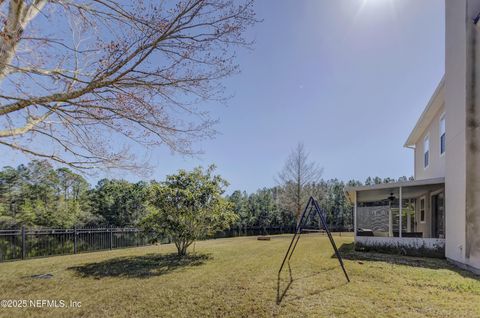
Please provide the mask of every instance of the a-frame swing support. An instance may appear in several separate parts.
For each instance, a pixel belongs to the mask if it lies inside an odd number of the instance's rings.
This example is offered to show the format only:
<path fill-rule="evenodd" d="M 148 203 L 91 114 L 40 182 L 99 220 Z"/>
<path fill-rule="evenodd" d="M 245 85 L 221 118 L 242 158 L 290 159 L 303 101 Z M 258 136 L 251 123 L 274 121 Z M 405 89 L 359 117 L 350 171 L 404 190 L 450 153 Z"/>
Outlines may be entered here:
<path fill-rule="evenodd" d="M 332 235 L 327 225 L 324 214 L 317 201 L 311 196 L 301 216 L 300 220 L 297 225 L 294 235 L 280 267 L 278 274 L 279 278 L 281 273 L 286 262 L 290 260 L 296 248 L 298 242 L 302 233 L 302 230 L 311 213 L 316 213 L 319 217 L 321 222 L 320 226 L 325 230 L 341 267 L 348 282 L 350 282 L 350 280 L 346 270 L 341 256 L 338 250 Z"/>

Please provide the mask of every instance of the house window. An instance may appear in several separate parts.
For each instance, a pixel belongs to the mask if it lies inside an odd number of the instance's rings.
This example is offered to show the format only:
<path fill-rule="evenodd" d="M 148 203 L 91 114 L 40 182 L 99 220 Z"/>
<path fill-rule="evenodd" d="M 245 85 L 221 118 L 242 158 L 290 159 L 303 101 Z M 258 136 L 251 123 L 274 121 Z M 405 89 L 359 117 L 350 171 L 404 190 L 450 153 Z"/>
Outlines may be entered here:
<path fill-rule="evenodd" d="M 424 152 L 424 168 L 427 168 L 429 165 L 429 151 L 430 149 L 429 138 L 427 135 L 424 140 L 424 148 L 423 146 Z"/>
<path fill-rule="evenodd" d="M 445 141 L 446 135 L 445 116 L 445 114 L 443 114 L 440 119 L 439 127 L 440 141 L 440 153 L 442 156 L 445 152 L 445 145 L 446 139 Z"/>
<path fill-rule="evenodd" d="M 422 198 L 420 201 L 420 221 L 421 223 L 425 223 L 425 198 Z"/>

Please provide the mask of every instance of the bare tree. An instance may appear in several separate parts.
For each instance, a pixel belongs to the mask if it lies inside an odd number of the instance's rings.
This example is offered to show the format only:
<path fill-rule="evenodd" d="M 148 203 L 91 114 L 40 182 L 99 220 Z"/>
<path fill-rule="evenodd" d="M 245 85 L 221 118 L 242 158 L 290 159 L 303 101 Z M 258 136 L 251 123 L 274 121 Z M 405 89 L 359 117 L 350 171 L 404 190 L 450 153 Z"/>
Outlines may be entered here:
<path fill-rule="evenodd" d="M 280 202 L 284 208 L 294 212 L 296 220 L 298 222 L 303 209 L 309 197 L 313 195 L 318 197 L 320 189 L 317 185 L 320 185 L 323 169 L 319 167 L 317 163 L 309 161 L 309 155 L 306 151 L 303 144 L 299 143 L 295 149 L 290 154 L 283 169 L 278 176 L 278 181 L 281 187 Z"/>
<path fill-rule="evenodd" d="M 78 169 L 97 167 L 134 168 L 139 166 L 132 150 L 124 146 L 128 140 L 146 147 L 166 145 L 174 152 L 193 155 L 192 141 L 213 136 L 215 121 L 206 109 L 199 109 L 199 103 L 207 101 L 222 101 L 226 96 L 219 80 L 236 72 L 238 68 L 234 61 L 236 48 L 252 44 L 244 36 L 246 29 L 256 22 L 252 0 L 188 0 L 166 1 L 142 0 L 130 1 L 110 0 L 0 0 L 0 145 L 38 157 L 47 158 Z"/>

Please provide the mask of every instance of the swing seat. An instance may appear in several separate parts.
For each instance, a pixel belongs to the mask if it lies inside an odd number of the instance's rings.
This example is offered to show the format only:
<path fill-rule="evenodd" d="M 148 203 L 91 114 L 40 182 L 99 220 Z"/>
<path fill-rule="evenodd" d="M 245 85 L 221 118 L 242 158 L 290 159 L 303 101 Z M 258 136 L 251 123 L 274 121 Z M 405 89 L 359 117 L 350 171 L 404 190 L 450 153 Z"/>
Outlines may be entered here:
<path fill-rule="evenodd" d="M 306 232 L 317 233 L 325 234 L 326 232 L 325 230 L 315 229 L 301 229 L 302 232 Z"/>

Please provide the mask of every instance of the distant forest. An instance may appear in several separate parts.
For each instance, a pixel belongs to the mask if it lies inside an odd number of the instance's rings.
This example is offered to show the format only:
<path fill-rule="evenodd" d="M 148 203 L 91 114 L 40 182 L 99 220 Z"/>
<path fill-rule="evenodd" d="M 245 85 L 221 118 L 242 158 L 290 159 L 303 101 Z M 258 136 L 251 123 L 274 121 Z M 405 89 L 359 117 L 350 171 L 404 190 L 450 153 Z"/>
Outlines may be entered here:
<path fill-rule="evenodd" d="M 146 206 L 150 186 L 157 181 L 141 181 L 136 183 L 114 179 L 102 179 L 93 187 L 82 176 L 66 168 L 54 169 L 48 161 L 33 161 L 28 164 L 15 167 L 4 167 L 0 172 L 0 229 L 16 228 L 21 226 L 59 228 L 111 226 L 123 227 L 136 226 L 146 216 L 148 207 Z M 238 228 L 259 227 L 264 228 L 294 226 L 295 222 L 294 214 L 282 205 L 280 198 L 281 186 L 270 188 L 264 188 L 252 193 L 239 190 L 225 196 L 232 204 L 235 212 L 239 217 L 234 227 Z M 352 180 L 346 183 L 336 179 L 323 181 L 308 185 L 316 195 L 322 207 L 327 213 L 327 220 L 331 227 L 352 228 L 352 208 L 344 194 L 345 185 L 354 185 L 387 183 L 408 179 L 404 177 L 397 179 L 369 178 L 363 182 Z"/>

